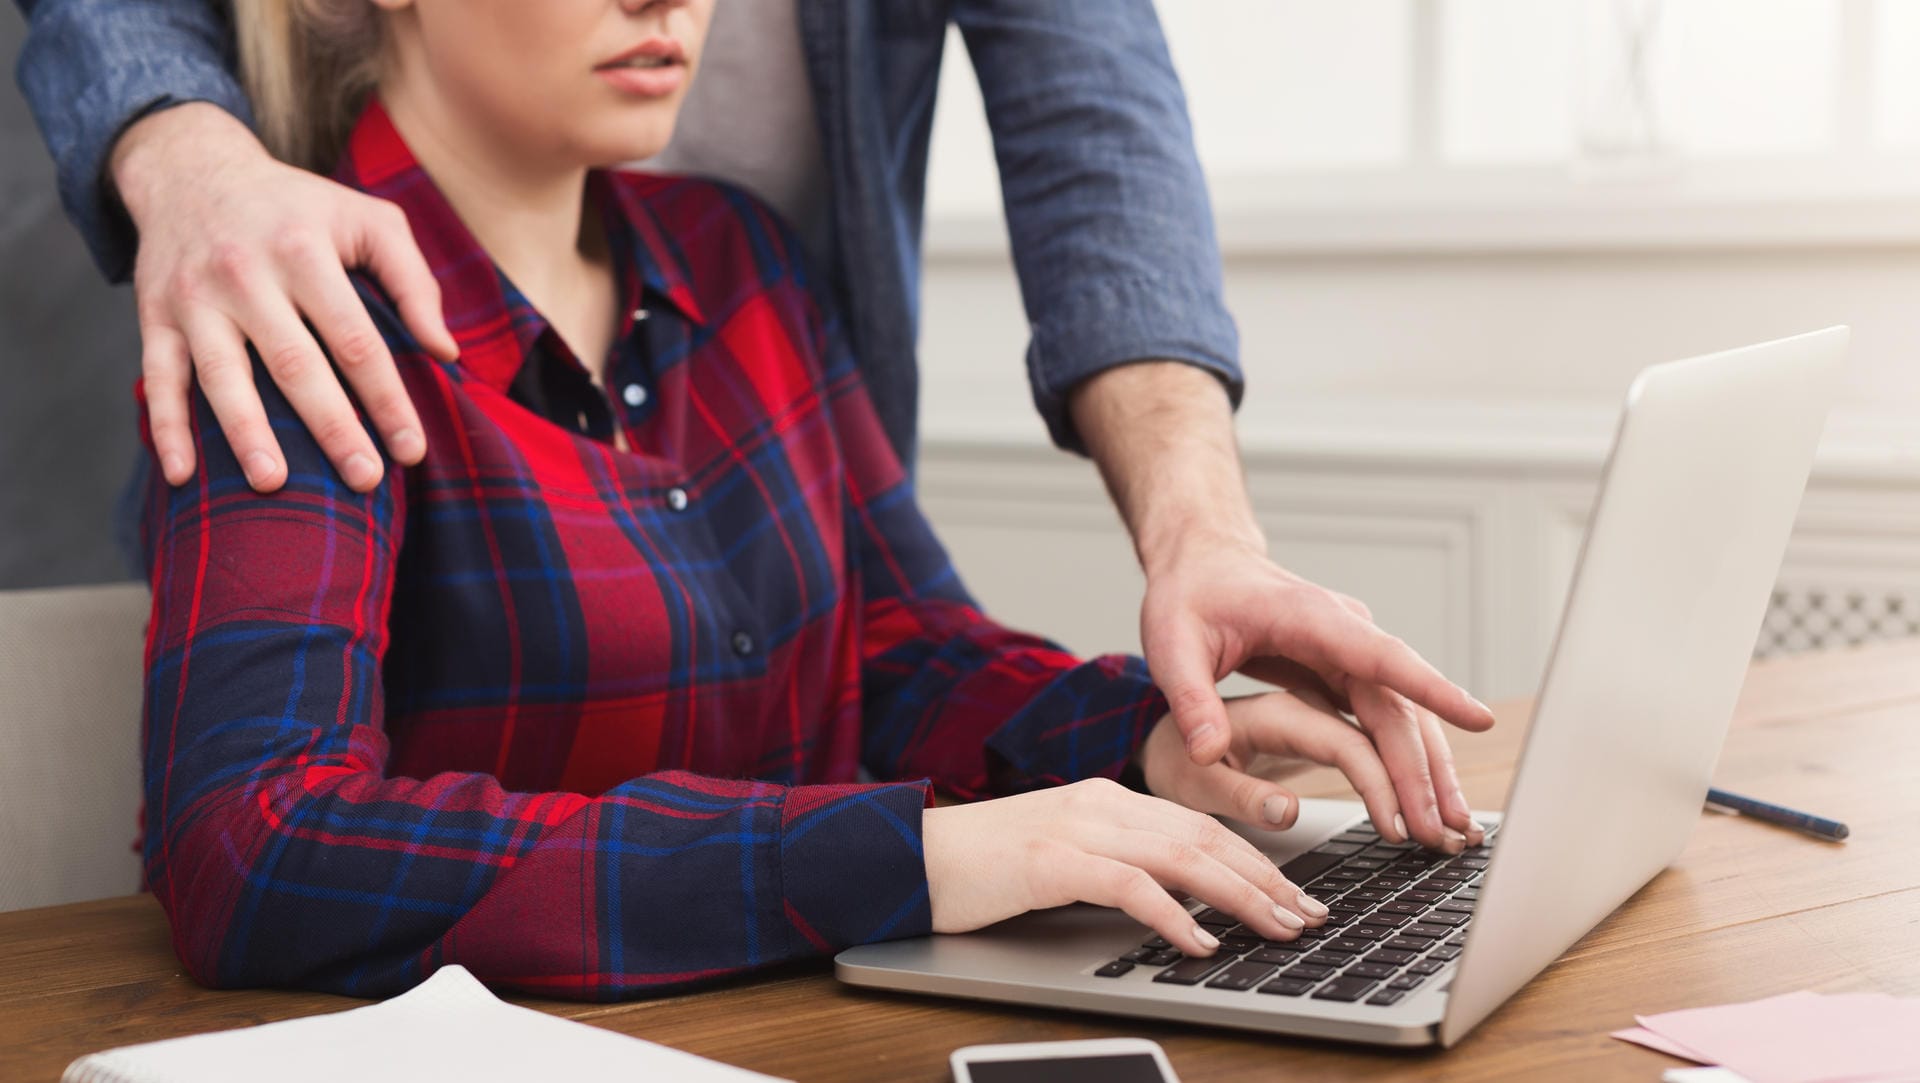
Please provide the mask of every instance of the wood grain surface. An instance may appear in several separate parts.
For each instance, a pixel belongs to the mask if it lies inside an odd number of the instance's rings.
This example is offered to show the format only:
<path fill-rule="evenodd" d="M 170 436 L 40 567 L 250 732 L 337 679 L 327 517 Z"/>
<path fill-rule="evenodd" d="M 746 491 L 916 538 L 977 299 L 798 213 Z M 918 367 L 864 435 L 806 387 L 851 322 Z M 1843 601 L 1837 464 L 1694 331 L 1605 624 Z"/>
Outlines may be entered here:
<path fill-rule="evenodd" d="M 1740 818 L 1704 813 L 1684 856 L 1450 1052 L 1396 1052 L 1064 1013 L 859 991 L 837 985 L 826 962 L 784 969 L 695 994 L 614 1005 L 519 1000 L 546 1011 L 797 1081 L 947 1080 L 947 1054 L 967 1044 L 1138 1035 L 1161 1041 L 1184 1083 L 1242 1080 L 1653 1080 L 1678 1061 L 1607 1037 L 1638 1014 L 1749 999 L 1800 989 L 1920 994 L 1920 643 L 1778 659 L 1755 666 L 1715 778 L 1717 784 L 1848 822 L 1854 835 L 1836 845 Z M 0 1081 L 55 1080 L 69 1061 L 92 1050 L 351 1007 L 359 1001 L 307 993 L 205 990 L 188 981 L 175 962 L 162 913 L 150 897 L 137 896 L 0 915 Z M 1525 703 L 1500 709 L 1501 725 L 1485 735 L 1461 735 L 1456 745 L 1467 794 L 1477 807 L 1500 807 L 1524 727 Z M 1348 792 L 1337 776 L 1314 771 L 1294 781 L 1301 793 L 1335 797 Z"/>

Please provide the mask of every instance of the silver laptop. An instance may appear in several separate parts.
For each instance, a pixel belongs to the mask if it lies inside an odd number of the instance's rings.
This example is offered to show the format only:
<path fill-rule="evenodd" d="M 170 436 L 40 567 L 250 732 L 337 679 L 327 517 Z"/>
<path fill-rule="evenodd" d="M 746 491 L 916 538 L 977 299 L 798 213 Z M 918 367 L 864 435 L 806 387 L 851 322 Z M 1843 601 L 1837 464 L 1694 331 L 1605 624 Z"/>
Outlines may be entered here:
<path fill-rule="evenodd" d="M 1216 911 L 1193 907 L 1226 945 L 1211 964 L 1184 960 L 1119 912 L 1081 905 L 1031 914 L 973 933 L 866 945 L 839 954 L 836 975 L 855 985 L 1399 1046 L 1452 1045 L 1678 856 L 1700 811 L 1794 520 L 1844 357 L 1847 329 L 1834 329 L 1645 369 L 1630 389 L 1504 814 L 1480 814 L 1492 831 L 1487 845 L 1453 858 L 1377 838 L 1356 801 L 1303 800 L 1298 826 L 1282 834 L 1247 834 L 1336 913 L 1325 928 L 1292 943 L 1265 942 Z"/>

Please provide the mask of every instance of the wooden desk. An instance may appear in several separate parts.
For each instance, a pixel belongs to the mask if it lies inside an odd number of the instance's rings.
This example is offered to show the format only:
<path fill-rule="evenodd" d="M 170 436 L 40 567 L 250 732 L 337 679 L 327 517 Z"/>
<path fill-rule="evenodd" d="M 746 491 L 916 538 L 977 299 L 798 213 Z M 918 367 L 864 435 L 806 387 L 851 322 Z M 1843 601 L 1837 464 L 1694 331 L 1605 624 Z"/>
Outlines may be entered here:
<path fill-rule="evenodd" d="M 1140 1034 L 1162 1042 L 1185 1083 L 1225 1080 L 1578 1079 L 1652 1080 L 1677 1061 L 1606 1037 L 1640 1013 L 1735 1001 L 1802 989 L 1920 994 L 1920 643 L 1765 662 L 1751 673 L 1717 778 L 1728 786 L 1849 822 L 1854 837 L 1840 846 L 1731 816 L 1704 815 L 1683 858 L 1489 1019 L 1457 1049 L 1446 1053 L 1404 1053 L 850 990 L 836 984 L 823 963 L 697 994 L 613 1006 L 527 1001 L 544 1010 L 794 1080 L 947 1080 L 946 1055 L 958 1045 Z M 132 897 L 0 915 L 0 1080 L 54 1080 L 71 1059 L 91 1050 L 350 1007 L 355 1001 L 316 994 L 206 991 L 182 976 L 171 953 L 161 912 L 149 897 Z M 1468 797 L 1480 808 L 1503 800 L 1526 710 L 1516 703 L 1492 733 L 1457 742 Z M 1306 792 L 1342 793 L 1338 779 L 1319 773 L 1305 781 Z"/>

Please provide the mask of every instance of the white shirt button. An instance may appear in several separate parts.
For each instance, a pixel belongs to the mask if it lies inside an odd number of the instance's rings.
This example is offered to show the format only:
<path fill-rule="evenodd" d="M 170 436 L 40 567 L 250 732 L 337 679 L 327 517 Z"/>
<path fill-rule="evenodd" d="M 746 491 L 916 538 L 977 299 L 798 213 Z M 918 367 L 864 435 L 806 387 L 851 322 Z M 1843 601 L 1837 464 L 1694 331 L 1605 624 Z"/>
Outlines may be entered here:
<path fill-rule="evenodd" d="M 669 490 L 666 495 L 667 506 L 672 510 L 677 512 L 685 510 L 689 503 L 689 496 L 683 488 L 676 487 Z"/>
<path fill-rule="evenodd" d="M 632 320 L 637 323 L 647 320 L 650 314 L 645 308 L 637 308 L 632 311 L 631 316 Z"/>
<path fill-rule="evenodd" d="M 640 407 L 647 401 L 648 393 L 642 385 L 636 383 L 625 386 L 622 392 L 622 398 L 629 407 Z"/>

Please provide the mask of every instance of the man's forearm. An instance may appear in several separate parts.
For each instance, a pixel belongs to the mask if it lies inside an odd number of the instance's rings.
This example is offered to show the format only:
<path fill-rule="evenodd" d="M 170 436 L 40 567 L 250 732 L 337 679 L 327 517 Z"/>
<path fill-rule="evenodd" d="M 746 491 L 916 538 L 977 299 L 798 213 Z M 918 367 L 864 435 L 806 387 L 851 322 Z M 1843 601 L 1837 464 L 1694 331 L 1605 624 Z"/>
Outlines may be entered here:
<path fill-rule="evenodd" d="M 239 157 L 264 156 L 266 152 L 250 129 L 222 108 L 205 102 L 189 102 L 150 114 L 131 125 L 115 143 L 108 161 L 107 178 L 137 227 L 156 204 L 164 205 L 164 187 L 200 186 L 203 180 L 216 177 Z"/>
<path fill-rule="evenodd" d="M 18 63 L 18 80 L 58 166 L 62 200 L 108 279 L 121 282 L 131 273 L 135 241 L 108 188 L 108 160 L 121 136 L 141 117 L 181 102 L 209 102 L 244 121 L 250 114 L 247 100 L 233 75 L 225 4 L 214 0 L 36 0 L 21 7 L 30 17 L 30 31 Z"/>
<path fill-rule="evenodd" d="M 1266 541 L 1254 517 L 1246 489 L 1228 396 L 1220 381 L 1207 370 L 1175 361 L 1147 361 L 1109 368 L 1076 387 L 1068 403 L 1074 424 L 1096 462 L 1134 541 L 1139 560 L 1150 573 L 1163 562 L 1174 559 L 1183 542 L 1200 538 L 1253 547 L 1265 553 Z"/>

